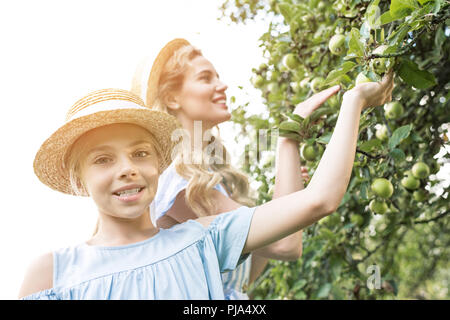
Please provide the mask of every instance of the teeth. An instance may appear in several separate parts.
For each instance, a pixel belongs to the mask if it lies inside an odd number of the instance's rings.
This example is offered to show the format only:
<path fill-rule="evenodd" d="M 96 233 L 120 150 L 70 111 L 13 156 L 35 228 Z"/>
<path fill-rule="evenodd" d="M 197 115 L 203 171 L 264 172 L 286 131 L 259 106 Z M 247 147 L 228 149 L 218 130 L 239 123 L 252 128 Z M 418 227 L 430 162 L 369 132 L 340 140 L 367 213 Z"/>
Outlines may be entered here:
<path fill-rule="evenodd" d="M 221 100 L 216 101 L 216 103 L 222 104 L 226 104 L 226 100 L 225 99 L 221 99 Z"/>
<path fill-rule="evenodd" d="M 141 189 L 142 188 L 135 188 L 137 189 L 132 189 L 121 191 L 117 193 L 120 196 L 124 196 L 138 193 Z"/>

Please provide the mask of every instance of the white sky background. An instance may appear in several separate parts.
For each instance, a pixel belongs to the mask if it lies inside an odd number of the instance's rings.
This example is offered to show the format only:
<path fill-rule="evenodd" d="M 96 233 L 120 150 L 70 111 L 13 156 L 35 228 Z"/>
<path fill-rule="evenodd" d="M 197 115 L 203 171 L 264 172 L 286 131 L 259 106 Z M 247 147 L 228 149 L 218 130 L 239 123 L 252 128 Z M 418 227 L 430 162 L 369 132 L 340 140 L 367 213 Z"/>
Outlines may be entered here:
<path fill-rule="evenodd" d="M 170 0 L 152 1 L 108 0 L 82 1 L 16 0 L 0 2 L 0 99 L 2 114 L 0 118 L 1 142 L 2 148 L 0 162 L 3 174 L 0 190 L 1 197 L 0 248 L 0 299 L 16 299 L 25 271 L 32 259 L 45 252 L 84 241 L 89 238 L 95 225 L 97 214 L 96 208 L 91 199 L 69 196 L 52 190 L 41 183 L 34 174 L 32 165 L 35 154 L 42 143 L 64 121 L 66 111 L 81 97 L 94 90 L 106 88 L 118 88 L 129 89 L 136 66 L 145 58 L 151 63 L 163 45 L 174 38 L 183 37 L 202 50 L 203 54 L 211 61 L 229 88 L 227 92 L 228 97 L 239 94 L 238 85 L 248 86 L 252 67 L 257 67 L 262 60 L 262 54 L 258 46 L 258 38 L 266 29 L 261 25 L 229 26 L 224 22 L 218 21 L 220 0 Z M 221 136 L 231 136 L 229 126 L 223 126 Z"/>
<path fill-rule="evenodd" d="M 234 95 L 246 101 L 252 101 L 251 106 L 256 113 L 261 107 L 260 94 L 250 86 L 251 68 L 259 65 L 263 60 L 258 43 L 259 36 L 267 30 L 264 24 L 230 25 L 218 20 L 220 0 L 169 0 L 151 1 L 123 0 L 117 1 L 107 0 L 84 1 L 17 0 L 0 2 L 0 100 L 2 113 L 0 117 L 2 181 L 0 185 L 1 202 L 0 243 L 0 299 L 16 299 L 25 271 L 32 259 L 43 253 L 62 247 L 79 243 L 89 238 L 96 223 L 97 211 L 91 199 L 69 196 L 52 190 L 42 184 L 34 174 L 32 166 L 35 154 L 42 143 L 64 121 L 66 112 L 73 103 L 91 91 L 106 88 L 118 88 L 129 89 L 136 66 L 145 58 L 150 63 L 162 46 L 173 38 L 184 37 L 202 50 L 204 55 L 213 63 L 222 78 L 229 87 L 227 92 L 228 98 Z M 232 154 L 243 152 L 244 145 L 235 145 L 230 125 L 221 125 L 221 135 Z M 238 87 L 244 85 L 248 96 L 243 98 Z"/>

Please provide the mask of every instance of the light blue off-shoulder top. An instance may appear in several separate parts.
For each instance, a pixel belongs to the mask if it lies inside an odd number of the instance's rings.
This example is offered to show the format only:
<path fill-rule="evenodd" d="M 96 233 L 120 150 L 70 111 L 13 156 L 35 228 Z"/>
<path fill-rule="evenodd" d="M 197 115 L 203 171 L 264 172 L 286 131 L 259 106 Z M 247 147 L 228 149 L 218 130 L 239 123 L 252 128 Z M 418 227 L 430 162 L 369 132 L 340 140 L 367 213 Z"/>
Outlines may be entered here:
<path fill-rule="evenodd" d="M 160 175 L 158 183 L 158 190 L 152 203 L 150 212 L 152 213 L 151 217 L 154 224 L 156 225 L 156 221 L 167 213 L 167 212 L 173 205 L 178 194 L 188 187 L 188 181 L 179 175 L 176 171 L 175 166 L 175 162 L 172 162 L 168 168 Z M 246 260 L 238 266 L 235 270 L 228 272 L 222 273 L 222 279 L 224 286 L 224 292 L 226 300 L 244 300 L 249 299 L 248 295 L 244 292 L 243 288 L 247 285 L 249 280 L 251 267 L 251 253 Z M 228 193 L 220 183 L 213 188 L 229 198 Z"/>
<path fill-rule="evenodd" d="M 221 276 L 222 272 L 233 270 L 242 260 L 241 254 L 246 241 L 251 221 L 255 208 L 241 207 L 236 210 L 218 215 L 207 228 L 192 219 L 169 229 L 160 229 L 156 235 L 144 241 L 122 246 L 91 246 L 85 243 L 53 251 L 53 287 L 24 297 L 23 300 L 36 299 L 97 299 L 225 299 Z"/>

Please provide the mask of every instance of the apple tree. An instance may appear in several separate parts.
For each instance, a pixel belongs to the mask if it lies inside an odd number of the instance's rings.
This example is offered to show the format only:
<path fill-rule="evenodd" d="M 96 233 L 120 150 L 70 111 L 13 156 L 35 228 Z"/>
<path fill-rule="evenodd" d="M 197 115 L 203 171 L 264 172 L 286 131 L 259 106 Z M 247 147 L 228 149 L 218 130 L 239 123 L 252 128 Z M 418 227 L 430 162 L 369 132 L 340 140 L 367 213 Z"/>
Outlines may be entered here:
<path fill-rule="evenodd" d="M 338 83 L 344 92 L 357 83 L 380 80 L 385 71 L 393 67 L 395 74 L 395 86 L 392 103 L 364 111 L 361 117 L 358 142 L 351 179 L 346 193 L 337 211 L 304 230 L 303 255 L 298 261 L 290 262 L 271 261 L 262 275 L 249 290 L 255 299 L 379 299 L 406 298 L 449 298 L 450 262 L 449 177 L 443 177 L 441 168 L 449 159 L 448 145 L 450 82 L 450 2 L 446 0 L 338 0 L 334 1 L 324 0 L 225 0 L 221 8 L 221 19 L 243 24 L 259 19 L 267 22 L 267 31 L 259 36 L 264 62 L 253 69 L 252 83 L 260 92 L 265 109 L 256 115 L 248 112 L 249 103 L 240 103 L 233 107 L 233 120 L 239 132 L 235 140 L 250 139 L 249 145 L 259 145 L 261 137 L 254 132 L 267 131 L 269 140 L 274 138 L 273 132 L 298 140 L 302 162 L 312 176 L 332 134 L 340 108 L 343 91 L 332 97 L 309 118 L 303 119 L 292 115 L 295 106 L 317 92 Z M 242 166 L 257 184 L 258 204 L 271 200 L 274 181 L 273 155 L 268 157 L 256 156 L 257 161 L 250 161 L 252 155 L 249 148 L 243 157 Z"/>

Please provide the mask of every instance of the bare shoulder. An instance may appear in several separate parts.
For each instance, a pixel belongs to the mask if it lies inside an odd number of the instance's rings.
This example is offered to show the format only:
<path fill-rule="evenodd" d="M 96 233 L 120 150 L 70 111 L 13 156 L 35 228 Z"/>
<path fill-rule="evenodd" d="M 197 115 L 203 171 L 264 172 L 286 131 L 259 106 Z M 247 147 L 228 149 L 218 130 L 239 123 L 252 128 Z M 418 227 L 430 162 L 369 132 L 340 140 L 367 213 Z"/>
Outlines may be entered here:
<path fill-rule="evenodd" d="M 21 298 L 40 291 L 52 288 L 53 286 L 53 253 L 49 252 L 38 257 L 33 260 L 30 264 L 25 274 L 24 280 L 21 287 L 19 294 L 19 298 Z"/>

